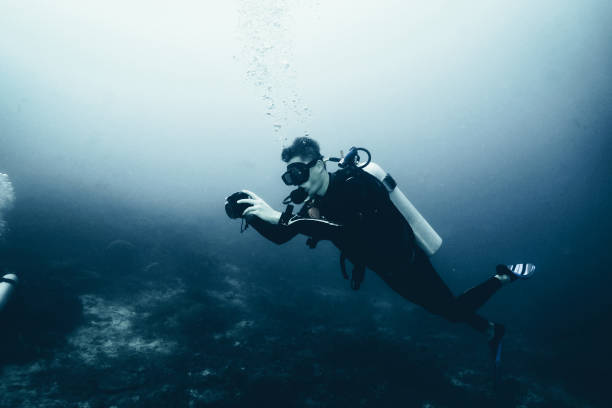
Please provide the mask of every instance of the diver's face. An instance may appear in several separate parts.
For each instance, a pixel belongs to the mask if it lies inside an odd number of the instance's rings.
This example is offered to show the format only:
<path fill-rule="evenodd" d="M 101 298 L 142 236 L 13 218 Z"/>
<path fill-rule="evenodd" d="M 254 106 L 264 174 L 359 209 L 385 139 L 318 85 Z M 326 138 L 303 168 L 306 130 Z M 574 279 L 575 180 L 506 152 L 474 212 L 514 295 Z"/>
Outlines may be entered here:
<path fill-rule="evenodd" d="M 318 160 L 314 166 L 309 169 L 309 176 L 308 180 L 298 186 L 302 188 L 311 196 L 316 193 L 320 190 L 323 184 L 323 172 L 324 168 L 322 160 Z M 308 164 L 310 160 L 306 160 L 300 157 L 294 157 L 287 162 L 287 165 L 298 162 Z"/>

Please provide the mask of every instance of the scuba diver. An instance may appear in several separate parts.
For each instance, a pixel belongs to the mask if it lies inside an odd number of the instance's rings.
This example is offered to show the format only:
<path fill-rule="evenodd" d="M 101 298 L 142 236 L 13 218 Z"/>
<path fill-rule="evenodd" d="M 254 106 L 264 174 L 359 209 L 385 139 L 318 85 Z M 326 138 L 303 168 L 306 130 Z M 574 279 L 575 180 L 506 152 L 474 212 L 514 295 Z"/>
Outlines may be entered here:
<path fill-rule="evenodd" d="M 429 258 L 441 245 L 441 239 L 398 189 L 394 180 L 378 166 L 370 161 L 370 153 L 362 148 L 352 148 L 344 158 L 329 158 L 328 161 L 337 161 L 340 169 L 332 173 L 327 171 L 325 160 L 316 141 L 307 137 L 298 137 L 291 146 L 282 149 L 281 159 L 287 163 L 287 171 L 281 176 L 286 185 L 299 186 L 282 202 L 288 205 L 283 213 L 274 209 L 256 194 L 248 190 L 235 193 L 226 199 L 226 211 L 231 218 L 241 218 L 254 228 L 264 237 L 278 244 L 283 244 L 298 234 L 308 235 L 307 245 L 314 248 L 319 240 L 329 240 L 341 250 L 340 263 L 344 279 L 350 279 L 345 267 L 346 258 L 353 264 L 351 287 L 357 290 L 363 280 L 366 267 L 375 272 L 396 292 L 404 298 L 449 321 L 465 323 L 487 337 L 491 356 L 495 367 L 499 367 L 502 341 L 505 331 L 504 325 L 490 321 L 475 312 L 500 288 L 519 279 L 527 279 L 533 275 L 535 268 L 534 264 L 497 265 L 495 275 L 458 296 L 454 295 L 436 271 Z M 367 164 L 360 165 L 358 151 L 365 151 L 368 155 Z M 294 216 L 291 202 L 304 205 Z"/>

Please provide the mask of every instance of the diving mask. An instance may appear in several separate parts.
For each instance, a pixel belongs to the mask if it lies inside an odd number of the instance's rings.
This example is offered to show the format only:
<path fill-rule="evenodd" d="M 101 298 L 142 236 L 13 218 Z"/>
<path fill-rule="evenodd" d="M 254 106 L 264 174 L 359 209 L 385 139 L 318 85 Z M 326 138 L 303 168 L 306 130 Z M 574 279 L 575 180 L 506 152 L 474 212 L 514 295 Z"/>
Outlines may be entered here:
<path fill-rule="evenodd" d="M 310 172 L 310 168 L 314 166 L 318 160 L 322 158 L 318 158 L 307 163 L 297 162 L 289 164 L 287 167 L 287 171 L 282 175 L 282 179 L 286 185 L 299 185 L 305 182 L 309 179 Z"/>

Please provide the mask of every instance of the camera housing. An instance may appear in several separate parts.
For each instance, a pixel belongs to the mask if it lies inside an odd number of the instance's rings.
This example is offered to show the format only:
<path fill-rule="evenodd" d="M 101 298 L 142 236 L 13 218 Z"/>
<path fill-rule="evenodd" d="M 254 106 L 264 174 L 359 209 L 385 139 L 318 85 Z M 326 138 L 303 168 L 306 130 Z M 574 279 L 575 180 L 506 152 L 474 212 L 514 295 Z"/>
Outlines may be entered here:
<path fill-rule="evenodd" d="M 242 218 L 242 214 L 246 208 L 252 206 L 252 204 L 242 203 L 238 204 L 237 201 L 243 199 L 252 198 L 247 193 L 241 192 L 236 192 L 226 198 L 225 205 L 225 210 L 229 218 L 233 219 Z"/>

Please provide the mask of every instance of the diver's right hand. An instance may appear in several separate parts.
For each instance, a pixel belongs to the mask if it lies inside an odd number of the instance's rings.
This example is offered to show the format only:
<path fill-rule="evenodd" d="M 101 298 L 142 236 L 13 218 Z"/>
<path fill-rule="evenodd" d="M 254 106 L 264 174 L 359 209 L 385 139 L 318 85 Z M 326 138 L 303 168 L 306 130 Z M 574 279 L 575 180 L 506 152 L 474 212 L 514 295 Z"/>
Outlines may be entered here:
<path fill-rule="evenodd" d="M 254 193 L 248 190 L 240 190 L 248 195 L 252 198 L 237 200 L 238 204 L 244 203 L 252 205 L 246 208 L 242 215 L 244 217 L 249 215 L 253 215 L 267 222 L 274 224 L 278 224 L 281 216 L 281 212 L 275 210 L 271 207 L 261 198 Z"/>

